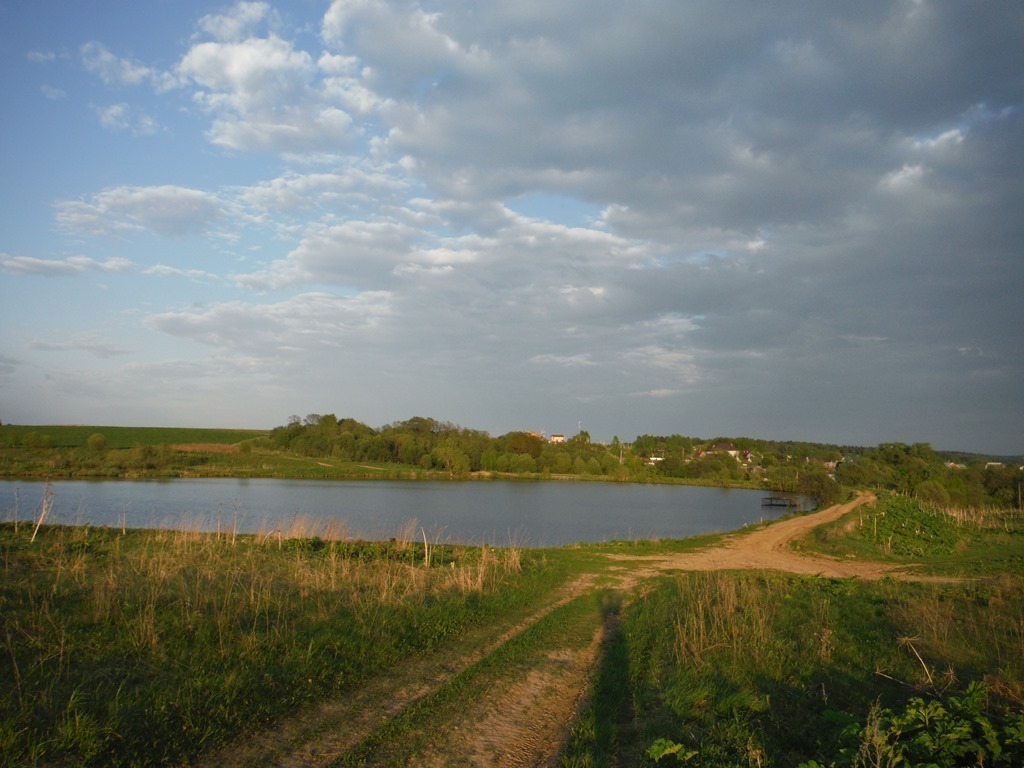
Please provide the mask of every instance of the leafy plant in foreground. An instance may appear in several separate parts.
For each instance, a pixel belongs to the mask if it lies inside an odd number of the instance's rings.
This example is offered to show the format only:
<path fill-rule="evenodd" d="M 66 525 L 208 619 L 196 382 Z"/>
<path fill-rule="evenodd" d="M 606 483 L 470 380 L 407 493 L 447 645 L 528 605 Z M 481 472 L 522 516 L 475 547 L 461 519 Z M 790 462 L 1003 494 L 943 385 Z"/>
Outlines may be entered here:
<path fill-rule="evenodd" d="M 800 768 L 851 767 L 871 766 L 955 768 L 959 766 L 1020 766 L 1024 757 L 1024 711 L 1003 719 L 985 713 L 987 690 L 984 684 L 975 681 L 969 684 L 963 695 L 950 697 L 946 703 L 913 698 L 898 712 L 878 707 L 873 708 L 865 724 L 854 723 L 845 730 L 839 754 L 826 764 L 815 761 L 802 763 Z"/>
<path fill-rule="evenodd" d="M 679 762 L 687 762 L 699 754 L 697 750 L 686 750 L 684 745 L 662 738 L 658 738 L 648 749 L 647 753 L 655 762 L 659 762 L 663 757 L 674 756 Z"/>

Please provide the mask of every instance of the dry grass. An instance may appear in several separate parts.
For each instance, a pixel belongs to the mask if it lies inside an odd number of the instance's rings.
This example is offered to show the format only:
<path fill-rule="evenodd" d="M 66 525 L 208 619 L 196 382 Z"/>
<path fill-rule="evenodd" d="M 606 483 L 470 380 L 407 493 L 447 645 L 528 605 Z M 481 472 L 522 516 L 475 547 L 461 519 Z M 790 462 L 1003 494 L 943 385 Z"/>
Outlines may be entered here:
<path fill-rule="evenodd" d="M 952 520 L 958 525 L 983 530 L 1002 529 L 1007 531 L 1019 528 L 1024 522 L 1024 514 L 1021 510 L 992 507 L 967 507 L 949 506 L 936 508 L 936 511 Z"/>
<path fill-rule="evenodd" d="M 1024 583 L 1020 578 L 1007 575 L 978 585 L 968 585 L 957 591 L 935 587 L 922 589 L 921 593 L 899 601 L 895 607 L 894 614 L 899 624 L 912 629 L 914 634 L 912 638 L 923 672 L 918 684 L 925 689 L 932 688 L 934 679 L 947 679 L 954 674 L 954 659 L 960 668 L 969 671 L 971 667 L 984 668 L 994 659 L 1002 670 L 1001 679 L 1024 680 Z"/>
<path fill-rule="evenodd" d="M 741 654 L 761 661 L 772 644 L 772 625 L 777 604 L 773 597 L 773 581 L 761 584 L 749 578 L 741 578 L 718 572 L 711 572 L 706 574 L 694 574 L 689 577 L 690 585 L 687 591 L 687 610 L 675 619 L 675 648 L 677 660 L 681 663 L 701 663 L 710 652 L 722 651 L 732 654 Z"/>

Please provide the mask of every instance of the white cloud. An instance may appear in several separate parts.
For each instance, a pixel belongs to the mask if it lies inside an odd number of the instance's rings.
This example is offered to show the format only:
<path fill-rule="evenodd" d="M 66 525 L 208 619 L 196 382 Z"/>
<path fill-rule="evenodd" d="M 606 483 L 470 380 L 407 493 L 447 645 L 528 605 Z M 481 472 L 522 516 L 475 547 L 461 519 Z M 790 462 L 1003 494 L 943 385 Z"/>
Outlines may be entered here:
<path fill-rule="evenodd" d="M 914 147 L 929 151 L 943 151 L 960 145 L 965 141 L 965 136 L 962 130 L 957 128 L 945 131 L 936 136 L 929 138 L 918 138 L 913 140 Z"/>
<path fill-rule="evenodd" d="M 108 85 L 138 85 L 158 77 L 158 72 L 138 62 L 116 56 L 101 43 L 93 41 L 83 45 L 80 50 L 82 61 L 87 70 L 100 77 L 103 82 Z"/>
<path fill-rule="evenodd" d="M 215 117 L 207 136 L 211 142 L 233 149 L 261 151 L 311 151 L 324 148 L 341 149 L 354 138 L 353 118 L 338 103 L 340 99 L 330 100 L 318 89 L 316 64 L 308 52 L 298 50 L 281 38 L 271 35 L 265 38 L 251 38 L 229 42 L 205 42 L 194 45 L 177 65 L 177 74 L 200 88 L 194 95 L 195 102 Z M 346 91 L 336 80 L 331 82 L 335 90 Z M 356 97 L 355 101 L 361 104 L 364 97 Z"/>
<path fill-rule="evenodd" d="M 322 35 L 325 42 L 336 49 L 356 49 L 364 61 L 386 61 L 386 67 L 371 67 L 365 74 L 371 83 L 383 83 L 407 93 L 423 84 L 428 84 L 440 69 L 453 67 L 462 68 L 467 58 L 473 55 L 439 27 L 440 14 L 427 12 L 413 5 L 403 7 L 374 0 L 335 0 L 323 17 Z"/>
<path fill-rule="evenodd" d="M 681 393 L 682 390 L 663 388 L 634 393 L 634 397 L 642 397 L 659 399 L 675 397 Z"/>
<path fill-rule="evenodd" d="M 589 353 L 582 353 L 571 355 L 541 354 L 532 356 L 528 361 L 536 365 L 547 367 L 565 367 L 569 368 L 584 367 L 590 367 L 596 365 Z"/>
<path fill-rule="evenodd" d="M 52 352 L 84 351 L 102 359 L 108 359 L 128 354 L 128 350 L 115 343 L 101 338 L 95 334 L 81 333 L 73 336 L 70 340 L 55 341 L 48 341 L 34 340 L 29 343 L 29 347 L 34 350 Z"/>
<path fill-rule="evenodd" d="M 353 221 L 336 224 L 317 223 L 307 228 L 299 245 L 284 259 L 273 262 L 268 269 L 236 276 L 238 284 L 259 290 L 278 289 L 319 284 L 329 284 L 365 288 L 376 288 L 391 282 L 390 276 L 396 266 L 407 262 L 420 235 L 418 230 L 392 220 L 375 221 Z"/>
<path fill-rule="evenodd" d="M 906 164 L 899 169 L 887 173 L 882 179 L 880 183 L 883 188 L 896 192 L 912 187 L 919 183 L 925 175 L 925 170 L 921 165 L 917 164 L 912 165 Z"/>
<path fill-rule="evenodd" d="M 199 190 L 169 185 L 149 187 L 118 187 L 108 189 L 94 195 L 90 201 L 65 201 L 57 204 L 57 221 L 64 228 L 94 235 L 110 235 L 128 231 L 149 230 L 165 236 L 179 237 L 189 233 L 205 231 L 224 216 L 224 204 L 214 195 Z"/>
<path fill-rule="evenodd" d="M 411 277 L 440 277 L 454 273 L 454 267 L 449 264 L 426 266 L 416 263 L 404 263 L 396 266 L 393 271 L 396 276 Z"/>
<path fill-rule="evenodd" d="M 128 259 L 112 257 L 101 262 L 85 256 L 71 256 L 64 259 L 45 259 L 23 256 L 12 256 L 0 253 L 0 267 L 9 272 L 20 275 L 64 276 L 81 274 L 87 271 L 96 271 L 110 273 L 124 272 L 132 268 L 132 262 Z"/>
<path fill-rule="evenodd" d="M 302 94 L 310 82 L 315 67 L 308 53 L 296 50 L 285 40 L 272 36 L 267 38 L 255 38 L 229 43 L 207 42 L 194 45 L 178 65 L 178 71 L 206 90 L 199 95 L 199 102 L 211 109 L 226 107 L 241 115 L 271 111 L 282 106 L 286 107 L 295 100 L 296 94 Z"/>
<path fill-rule="evenodd" d="M 159 277 L 181 277 L 196 281 L 201 281 L 220 280 L 219 276 L 204 270 L 196 269 L 183 269 L 163 264 L 157 264 L 142 271 L 145 275 L 153 275 Z"/>
<path fill-rule="evenodd" d="M 214 347 L 266 357 L 285 352 L 289 353 L 345 346 L 352 335 L 372 329 L 391 314 L 391 295 L 386 292 L 366 292 L 353 297 L 320 292 L 295 295 L 283 301 L 267 304 L 250 304 L 242 302 L 225 302 L 201 311 L 184 310 L 150 315 L 145 321 L 148 326 L 167 334 L 195 340 Z"/>
<path fill-rule="evenodd" d="M 623 359 L 632 365 L 636 365 L 648 370 L 661 369 L 669 372 L 673 379 L 690 384 L 695 383 L 699 379 L 700 371 L 692 352 L 655 345 L 650 345 L 627 350 L 623 354 Z"/>
<path fill-rule="evenodd" d="M 251 35 L 259 24 L 265 20 L 271 12 L 269 4 L 265 2 L 238 2 L 226 12 L 219 14 L 210 14 L 202 17 L 198 22 L 198 26 L 202 31 L 219 40 L 226 41 L 239 41 Z"/>
<path fill-rule="evenodd" d="M 103 107 L 94 107 L 101 125 L 106 129 L 117 132 L 126 131 L 138 136 L 151 135 L 157 132 L 157 124 L 153 118 L 134 109 L 124 102 Z"/>
<path fill-rule="evenodd" d="M 400 206 L 404 201 L 402 195 L 408 188 L 408 183 L 384 168 L 353 164 L 343 170 L 331 172 L 291 173 L 241 189 L 238 193 L 240 200 L 255 209 L 260 215 L 287 214 L 314 211 L 339 213 L 353 211 L 368 212 L 378 206 L 387 205 Z"/>
<path fill-rule="evenodd" d="M 318 66 L 325 74 L 336 76 L 347 76 L 352 77 L 358 75 L 359 69 L 359 58 L 352 56 L 347 56 L 339 54 L 333 54 L 324 52 L 317 61 Z"/>

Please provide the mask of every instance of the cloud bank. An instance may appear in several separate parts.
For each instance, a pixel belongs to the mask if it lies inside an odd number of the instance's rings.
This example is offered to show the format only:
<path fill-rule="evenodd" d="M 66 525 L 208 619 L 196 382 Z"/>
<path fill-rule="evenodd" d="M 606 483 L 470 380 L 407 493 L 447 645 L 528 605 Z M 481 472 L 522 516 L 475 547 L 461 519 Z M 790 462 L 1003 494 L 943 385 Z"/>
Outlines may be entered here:
<path fill-rule="evenodd" d="M 189 372 L 203 398 L 164 417 L 269 427 L 293 412 L 332 411 L 378 424 L 420 413 L 498 432 L 521 428 L 568 432 L 579 422 L 598 438 L 649 432 L 798 438 L 868 444 L 894 439 L 981 450 L 1020 451 L 1024 361 L 1019 343 L 1024 141 L 1024 10 L 1011 1 L 968 6 L 919 0 L 832 7 L 785 2 L 766 7 L 709 2 L 477 4 L 334 0 L 313 17 L 260 1 L 196 12 L 189 36 L 172 62 L 144 62 L 109 40 L 83 42 L 78 54 L 95 87 L 117 91 L 112 107 L 94 108 L 98 123 L 135 141 L 162 141 L 190 160 L 209 152 L 224 175 L 162 171 L 144 182 L 102 183 L 83 196 L 57 202 L 55 225 L 89 257 L 3 256 L 7 279 L 129 270 L 148 300 L 133 304 L 149 333 L 168 344 L 164 363 Z M 200 296 L 162 296 L 154 283 L 169 276 L 207 287 Z M 240 369 L 262 382 L 243 401 L 209 391 L 241 386 Z M 150 238 L 189 244 L 187 258 L 166 245 L 147 256 Z M 121 398 L 116 368 L 97 391 Z M 104 258 L 111 238 L 139 250 Z M 145 388 L 137 395 L 140 412 L 158 393 Z"/>

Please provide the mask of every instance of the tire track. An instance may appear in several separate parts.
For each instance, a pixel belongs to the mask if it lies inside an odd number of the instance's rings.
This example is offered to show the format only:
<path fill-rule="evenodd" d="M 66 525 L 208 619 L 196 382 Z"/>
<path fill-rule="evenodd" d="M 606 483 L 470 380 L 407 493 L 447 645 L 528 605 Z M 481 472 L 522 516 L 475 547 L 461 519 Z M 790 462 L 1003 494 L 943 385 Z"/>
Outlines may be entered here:
<path fill-rule="evenodd" d="M 239 741 L 201 756 L 193 765 L 197 768 L 240 768 L 252 766 L 274 766 L 278 768 L 321 768 L 328 765 L 413 704 L 431 695 L 448 681 L 476 664 L 550 614 L 589 589 L 594 577 L 585 574 L 562 589 L 558 598 L 477 649 L 452 659 L 449 649 L 440 649 L 429 654 L 412 657 L 354 692 L 306 708 L 265 731 L 247 735 Z"/>

